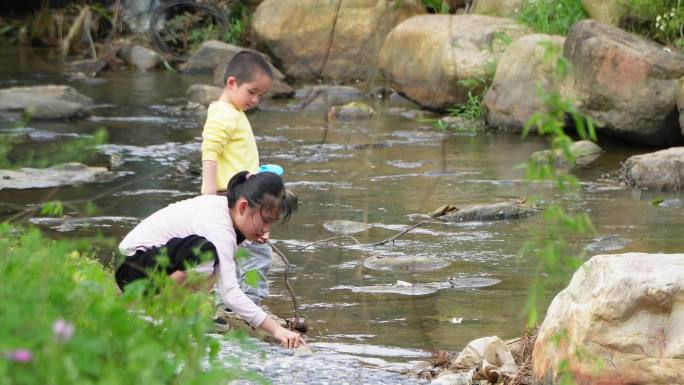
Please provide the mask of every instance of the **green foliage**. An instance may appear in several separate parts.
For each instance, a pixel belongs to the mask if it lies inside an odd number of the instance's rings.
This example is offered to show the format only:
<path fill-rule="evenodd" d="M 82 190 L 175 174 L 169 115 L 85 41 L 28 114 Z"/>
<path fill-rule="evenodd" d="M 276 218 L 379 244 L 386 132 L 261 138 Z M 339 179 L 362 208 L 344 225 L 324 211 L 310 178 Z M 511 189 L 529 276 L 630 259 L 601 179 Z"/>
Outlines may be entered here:
<path fill-rule="evenodd" d="M 588 15 L 580 0 L 526 0 L 523 5 L 519 18 L 521 22 L 531 27 L 537 32 L 561 35 L 566 36 L 569 30 L 577 21 L 588 18 Z"/>
<path fill-rule="evenodd" d="M 621 27 L 633 32 L 657 41 L 663 44 L 676 46 L 681 49 L 684 49 L 684 2 L 681 0 L 624 0 L 626 11 L 626 16 L 621 19 Z"/>
<path fill-rule="evenodd" d="M 433 13 L 448 14 L 450 10 L 450 7 L 447 1 L 443 0 L 422 0 L 422 2 L 425 7 L 429 12 Z"/>
<path fill-rule="evenodd" d="M 205 41 L 210 40 L 219 40 L 228 43 L 238 45 L 242 43 L 245 28 L 242 19 L 231 19 L 227 29 L 222 32 L 212 18 L 207 18 L 201 14 L 185 13 L 176 16 L 167 22 L 164 30 L 163 37 L 164 41 L 169 45 L 177 47 L 181 51 L 188 51 L 196 48 Z"/>
<path fill-rule="evenodd" d="M 154 291 L 149 290 L 149 282 L 139 280 L 123 295 L 118 294 L 113 278 L 98 262 L 88 257 L 92 253 L 87 242 L 54 241 L 45 238 L 36 230 L 22 230 L 3 224 L 0 228 L 0 281 L 0 298 L 3 298 L 0 327 L 0 385 L 47 384 L 224 384 L 241 377 L 255 377 L 236 367 L 224 367 L 226 363 L 217 361 L 218 341 L 208 335 L 213 329 L 213 304 L 208 295 L 181 289 L 164 276 L 153 276 Z"/>
<path fill-rule="evenodd" d="M 46 215 L 60 217 L 63 215 L 63 205 L 61 201 L 48 201 L 42 205 L 40 213 Z"/>
<path fill-rule="evenodd" d="M 569 238 L 580 234 L 595 233 L 595 229 L 589 215 L 585 213 L 573 214 L 566 211 L 562 204 L 565 200 L 548 205 L 544 211 L 544 224 L 532 234 L 533 241 L 526 242 L 521 250 L 520 255 L 537 256 L 536 273 L 531 285 L 525 309 L 530 329 L 539 323 L 540 309 L 546 297 L 546 288 L 550 285 L 565 285 L 584 260 L 584 255 L 571 251 L 569 245 Z M 523 136 L 527 136 L 533 129 L 547 138 L 552 151 L 548 152 L 548 159 L 531 158 L 527 165 L 527 179 L 533 181 L 552 182 L 555 188 L 567 198 L 577 195 L 579 191 L 579 183 L 575 177 L 559 171 L 554 167 L 556 154 L 562 154 L 566 164 L 572 165 L 576 162 L 570 148 L 572 140 L 565 132 L 566 122 L 572 121 L 580 138 L 596 141 L 595 127 L 592 120 L 582 115 L 574 106 L 571 100 L 564 97 L 556 90 L 545 89 L 537 84 L 537 92 L 543 101 L 544 109 L 535 113 L 525 125 Z M 558 44 L 546 43 L 544 58 L 545 64 L 552 66 L 558 85 L 571 71 L 570 64 L 562 55 L 562 49 Z M 572 385 L 576 383 L 570 367 L 570 361 L 567 357 L 562 359 L 554 370 L 556 374 L 555 381 L 560 384 Z M 556 346 L 567 345 L 567 331 L 561 330 L 551 339 Z M 582 360 L 592 359 L 591 355 L 583 349 L 578 349 L 572 353 L 573 359 Z M 596 370 L 600 370 L 601 366 L 595 365 Z"/>
<path fill-rule="evenodd" d="M 490 87 L 496 71 L 497 61 L 490 61 L 484 66 L 484 70 L 482 74 L 471 78 L 458 81 L 458 85 L 469 90 L 468 91 L 465 102 L 461 104 L 458 104 L 448 110 L 450 116 L 454 116 L 461 117 L 473 124 L 468 125 L 465 127 L 458 125 L 452 125 L 447 123 L 443 120 L 434 121 L 433 125 L 437 130 L 444 131 L 450 130 L 471 131 L 477 130 L 476 126 L 474 122 L 484 117 L 483 99 Z M 494 39 L 499 40 L 506 45 L 510 44 L 513 41 L 504 33 L 495 35 Z"/>
<path fill-rule="evenodd" d="M 528 316 L 528 326 L 532 327 L 538 323 L 539 311 L 547 284 L 565 284 L 583 261 L 583 255 L 574 255 L 568 248 L 568 237 L 575 234 L 583 234 L 595 231 L 589 216 L 583 213 L 575 215 L 569 213 L 559 204 L 553 203 L 544 210 L 544 224 L 533 238 L 538 241 L 527 242 L 521 250 L 521 255 L 536 255 L 538 259 L 536 276 L 531 286 L 525 310 Z M 562 193 L 566 195 L 578 194 L 579 184 L 574 176 L 561 172 L 555 168 L 555 154 L 562 153 L 566 163 L 571 165 L 575 163 L 574 156 L 570 150 L 572 140 L 565 132 L 567 117 L 571 118 L 578 135 L 583 139 L 596 140 L 595 128 L 592 120 L 583 116 L 574 106 L 572 102 L 555 91 L 550 91 L 537 86 L 538 93 L 543 100 L 544 110 L 536 112 L 528 121 L 524 127 L 523 136 L 527 136 L 533 129 L 541 135 L 549 138 L 549 143 L 553 150 L 549 152 L 549 159 L 538 159 L 534 157 L 527 163 L 527 179 L 533 181 L 550 181 Z M 555 74 L 559 81 L 566 77 L 570 70 L 570 65 L 562 55 L 561 48 L 553 44 L 545 44 L 544 62 L 553 66 Z"/>

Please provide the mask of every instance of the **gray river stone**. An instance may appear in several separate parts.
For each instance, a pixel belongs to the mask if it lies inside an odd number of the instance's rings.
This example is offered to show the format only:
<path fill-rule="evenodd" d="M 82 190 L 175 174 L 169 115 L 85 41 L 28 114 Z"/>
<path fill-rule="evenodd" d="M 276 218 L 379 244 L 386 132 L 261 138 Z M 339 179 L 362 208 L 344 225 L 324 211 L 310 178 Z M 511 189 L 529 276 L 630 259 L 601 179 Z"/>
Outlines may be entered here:
<path fill-rule="evenodd" d="M 49 188 L 63 186 L 70 186 L 93 182 L 110 181 L 118 175 L 109 171 L 103 167 L 91 167 L 78 163 L 67 163 L 60 165 L 43 169 L 29 168 L 24 168 L 17 170 L 0 170 L 0 190 L 5 189 L 16 189 Z"/>
<path fill-rule="evenodd" d="M 493 204 L 478 204 L 466 206 L 443 216 L 438 219 L 448 222 L 483 221 L 489 221 L 510 219 L 523 217 L 533 215 L 537 210 L 515 202 L 501 202 Z"/>
<path fill-rule="evenodd" d="M 595 238 L 584 248 L 592 253 L 596 253 L 619 250 L 624 248 L 624 247 L 632 242 L 631 240 L 623 238 L 617 235 L 608 235 Z"/>
<path fill-rule="evenodd" d="M 682 199 L 669 199 L 661 202 L 659 204 L 660 207 L 671 208 L 684 208 L 684 200 Z"/>
<path fill-rule="evenodd" d="M 680 146 L 645 154 L 633 156 L 627 159 L 621 171 L 621 178 L 631 186 L 642 189 L 657 190 L 681 190 L 684 186 L 684 156 L 684 146 Z"/>
<path fill-rule="evenodd" d="M 26 112 L 30 113 L 32 118 L 53 119 L 68 118 L 85 114 L 87 109 L 93 105 L 92 99 L 79 93 L 73 88 L 69 86 L 59 85 L 46 85 L 44 86 L 20 87 L 7 88 L 0 90 L 0 110 L 5 110 Z"/>
<path fill-rule="evenodd" d="M 383 271 L 394 270 L 417 272 L 432 271 L 438 270 L 448 266 L 450 262 L 440 258 L 432 256 L 405 256 L 372 256 L 365 259 L 363 263 L 366 268 Z"/>
<path fill-rule="evenodd" d="M 603 151 L 597 144 L 588 140 L 583 140 L 572 143 L 569 147 L 569 150 L 572 155 L 577 166 L 587 166 L 599 158 Z M 539 151 L 532 154 L 532 159 L 538 162 L 547 162 L 549 158 L 555 158 L 554 162 L 557 168 L 567 168 L 569 165 L 565 158 L 562 150 L 559 149 L 554 151 L 549 150 Z"/>
<path fill-rule="evenodd" d="M 346 220 L 333 220 L 333 221 L 324 222 L 323 226 L 326 230 L 337 233 L 342 234 L 352 234 L 362 232 L 368 230 L 369 228 L 368 224 L 365 223 Z"/>
<path fill-rule="evenodd" d="M 438 289 L 435 287 L 420 285 L 405 286 L 401 285 L 372 285 L 368 286 L 338 286 L 337 289 L 348 289 L 355 293 L 384 294 L 394 294 L 410 296 L 419 296 L 430 295 L 436 293 Z"/>

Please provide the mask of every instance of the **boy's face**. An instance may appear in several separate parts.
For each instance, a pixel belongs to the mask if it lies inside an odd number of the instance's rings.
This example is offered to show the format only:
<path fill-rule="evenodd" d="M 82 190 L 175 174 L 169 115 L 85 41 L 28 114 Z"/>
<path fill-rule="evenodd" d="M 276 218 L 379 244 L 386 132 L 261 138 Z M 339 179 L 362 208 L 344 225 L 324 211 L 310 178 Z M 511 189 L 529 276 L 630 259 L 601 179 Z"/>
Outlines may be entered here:
<path fill-rule="evenodd" d="M 272 78 L 261 72 L 256 72 L 252 80 L 239 84 L 238 83 L 236 77 L 227 77 L 226 86 L 231 103 L 236 107 L 242 111 L 246 111 L 256 106 L 264 95 L 268 92 L 272 84 Z"/>

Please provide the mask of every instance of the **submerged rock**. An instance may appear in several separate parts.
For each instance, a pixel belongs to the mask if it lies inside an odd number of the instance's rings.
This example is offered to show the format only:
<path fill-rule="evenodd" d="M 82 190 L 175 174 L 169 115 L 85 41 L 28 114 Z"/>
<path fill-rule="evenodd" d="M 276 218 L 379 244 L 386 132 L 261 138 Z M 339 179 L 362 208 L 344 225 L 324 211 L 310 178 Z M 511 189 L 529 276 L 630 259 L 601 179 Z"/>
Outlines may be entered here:
<path fill-rule="evenodd" d="M 559 375 L 558 369 L 562 364 L 573 379 L 582 379 L 581 384 L 684 384 L 684 328 L 684 254 L 661 254 L 628 253 L 613 255 L 596 255 L 577 270 L 568 286 L 555 297 L 539 330 L 533 353 L 533 376 L 543 384 L 557 383 Z M 556 342 L 561 332 L 564 337 L 560 345 Z"/>
<path fill-rule="evenodd" d="M 87 109 L 93 105 L 92 99 L 79 93 L 73 88 L 69 86 L 59 85 L 47 85 L 43 86 L 19 87 L 0 89 L 0 110 L 11 110 L 25 112 L 30 114 L 32 118 L 53 119 L 67 118 L 84 115 Z"/>
<path fill-rule="evenodd" d="M 368 106 L 365 102 L 356 101 L 340 106 L 332 106 L 329 112 L 329 117 L 336 119 L 343 120 L 356 120 L 372 118 L 376 114 L 372 107 Z"/>
<path fill-rule="evenodd" d="M 332 232 L 343 234 L 352 234 L 362 232 L 368 230 L 369 228 L 368 224 L 365 223 L 346 220 L 334 220 L 323 223 L 323 227 Z"/>
<path fill-rule="evenodd" d="M 623 238 L 617 235 L 608 235 L 595 238 L 584 248 L 587 250 L 594 253 L 601 252 L 613 251 L 622 249 L 633 241 Z"/>
<path fill-rule="evenodd" d="M 439 270 L 445 267 L 449 266 L 450 262 L 440 258 L 432 256 L 413 256 L 403 255 L 401 256 L 372 256 L 365 259 L 363 263 L 366 268 L 377 270 L 394 270 L 418 272 Z"/>
<path fill-rule="evenodd" d="M 223 92 L 223 88 L 218 87 L 209 85 L 201 84 L 195 84 L 190 86 L 186 92 L 187 99 L 191 102 L 197 103 L 203 106 L 207 106 L 213 102 L 218 100 Z"/>
<path fill-rule="evenodd" d="M 299 99 L 303 99 L 294 109 L 302 109 L 306 111 L 325 111 L 328 106 L 342 105 L 356 101 L 364 98 L 364 94 L 358 88 L 350 86 L 320 85 L 302 88 L 295 91 L 295 97 Z"/>
<path fill-rule="evenodd" d="M 466 206 L 438 218 L 444 221 L 449 222 L 482 221 L 489 221 L 510 219 L 523 217 L 535 214 L 537 210 L 519 203 L 513 202 L 501 202 L 493 204 L 478 204 Z"/>
<path fill-rule="evenodd" d="M 684 208 L 684 200 L 682 199 L 668 199 L 659 203 L 658 206 L 668 208 Z"/>
<path fill-rule="evenodd" d="M 116 177 L 116 174 L 109 171 L 104 167 L 91 167 L 78 163 L 68 163 L 44 169 L 28 168 L 24 168 L 17 170 L 0 170 L 0 190 L 5 189 L 18 189 L 47 188 L 63 186 L 70 186 L 93 182 L 108 181 Z"/>
<path fill-rule="evenodd" d="M 569 149 L 577 166 L 587 166 L 599 158 L 603 151 L 597 144 L 588 140 L 582 140 L 571 144 Z M 564 155 L 561 149 L 554 151 L 553 156 L 551 150 L 547 150 L 535 152 L 531 158 L 538 162 L 545 162 L 549 160 L 549 158 L 554 158 L 555 167 L 560 168 L 567 168 L 569 165 L 564 156 Z"/>
<path fill-rule="evenodd" d="M 386 285 L 375 285 L 373 286 L 361 286 L 357 287 L 353 286 L 347 287 L 336 287 L 339 289 L 349 289 L 353 292 L 358 293 L 385 294 L 393 294 L 413 296 L 422 296 L 436 293 L 437 288 L 418 285 L 408 286 Z"/>

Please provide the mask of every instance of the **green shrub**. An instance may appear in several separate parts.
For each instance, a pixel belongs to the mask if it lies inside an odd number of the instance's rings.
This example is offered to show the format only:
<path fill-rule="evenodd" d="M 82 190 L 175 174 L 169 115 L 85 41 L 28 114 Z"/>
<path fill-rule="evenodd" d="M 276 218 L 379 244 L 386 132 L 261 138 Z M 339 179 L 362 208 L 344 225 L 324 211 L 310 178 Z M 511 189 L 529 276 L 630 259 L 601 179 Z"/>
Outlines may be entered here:
<path fill-rule="evenodd" d="M 624 0 L 626 8 L 626 16 L 621 19 L 621 27 L 625 29 L 657 41 L 663 44 L 677 46 L 681 49 L 684 49 L 684 2 L 681 0 Z"/>
<path fill-rule="evenodd" d="M 580 0 L 526 0 L 523 5 L 519 18 L 521 22 L 533 28 L 537 32 L 567 36 L 568 31 L 577 21 L 588 18 L 588 15 Z"/>
<path fill-rule="evenodd" d="M 0 296 L 3 300 L 0 315 L 0 385 L 47 384 L 57 385 L 64 384 L 225 384 L 231 379 L 254 376 L 235 368 L 225 368 L 216 360 L 220 342 L 206 334 L 213 331 L 213 302 L 208 295 L 180 289 L 177 285 L 170 285 L 167 277 L 154 277 L 159 289 L 154 296 L 147 295 L 144 282 L 136 283 L 123 295 L 119 294 L 111 274 L 98 262 L 88 257 L 92 253 L 87 242 L 55 241 L 43 237 L 39 231 L 18 229 L 3 223 L 0 228 Z"/>
<path fill-rule="evenodd" d="M 584 255 L 571 251 L 569 240 L 578 235 L 596 233 L 590 217 L 587 213 L 569 213 L 564 206 L 570 198 L 579 196 L 579 183 L 574 176 L 556 168 L 555 154 L 561 153 L 567 165 L 575 164 L 575 158 L 570 149 L 573 140 L 565 131 L 568 121 L 572 121 L 578 136 L 582 139 L 597 141 L 593 120 L 583 115 L 568 98 L 555 91 L 536 85 L 538 94 L 543 100 L 544 110 L 535 112 L 524 127 L 523 137 L 533 131 L 547 138 L 552 151 L 548 151 L 548 159 L 540 159 L 532 157 L 526 166 L 528 181 L 550 182 L 564 198 L 558 202 L 551 202 L 544 210 L 544 225 L 532 231 L 531 241 L 526 242 L 521 251 L 522 256 L 537 256 L 536 275 L 532 282 L 525 310 L 528 317 L 528 326 L 532 327 L 539 322 L 540 308 L 546 297 L 546 288 L 550 286 L 565 285 L 584 261 Z M 551 65 L 559 82 L 569 74 L 571 65 L 562 54 L 562 46 L 551 43 L 545 43 L 544 61 Z"/>

